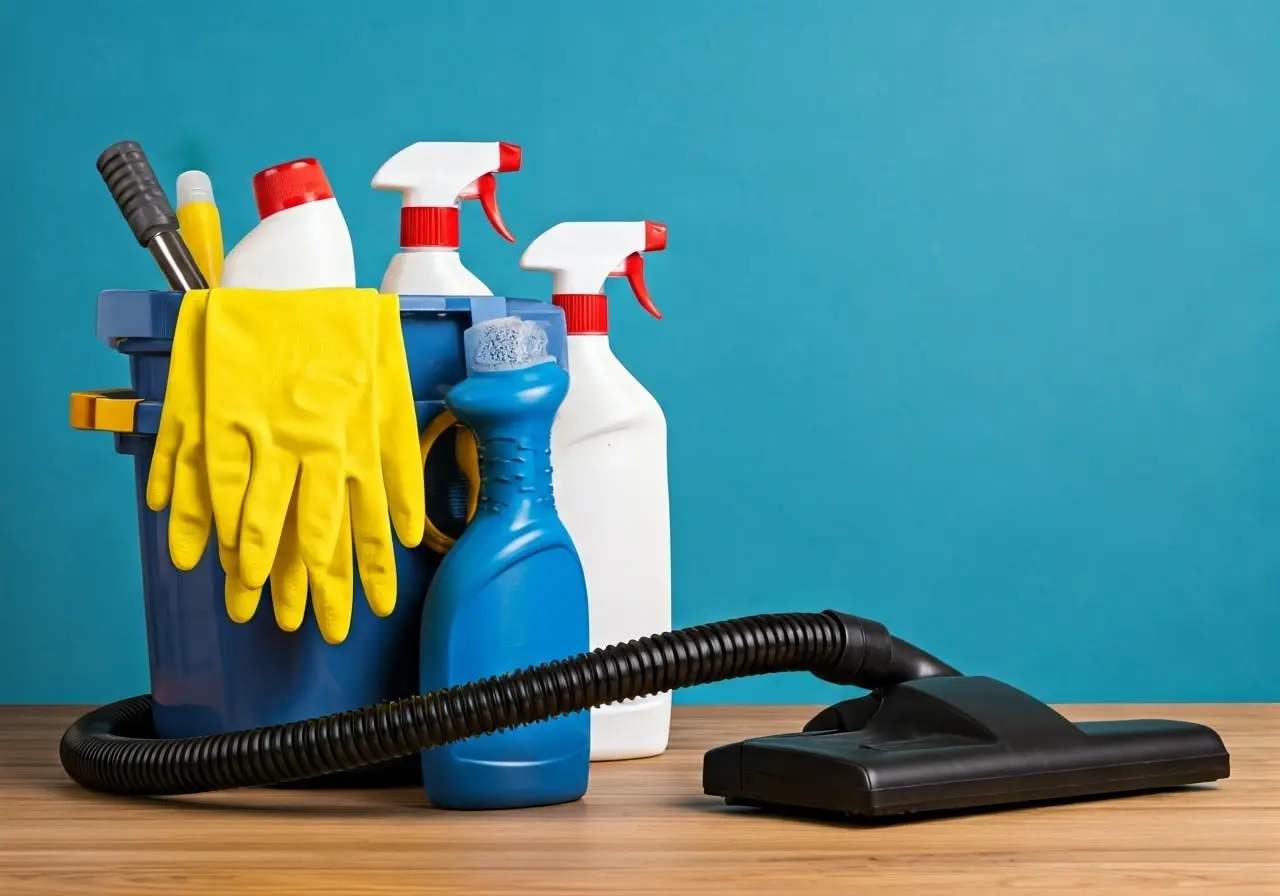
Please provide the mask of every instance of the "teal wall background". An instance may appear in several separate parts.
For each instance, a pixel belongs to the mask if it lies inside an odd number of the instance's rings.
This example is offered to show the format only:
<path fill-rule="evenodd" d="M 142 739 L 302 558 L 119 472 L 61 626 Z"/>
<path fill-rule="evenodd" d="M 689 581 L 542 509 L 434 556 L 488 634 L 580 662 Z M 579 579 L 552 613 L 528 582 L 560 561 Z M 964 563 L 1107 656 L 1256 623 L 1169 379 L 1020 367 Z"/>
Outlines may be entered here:
<path fill-rule="evenodd" d="M 524 243 L 558 220 L 652 218 L 669 224 L 670 245 L 647 269 L 664 321 L 654 321 L 612 284 L 615 349 L 669 413 L 677 626 L 755 612 L 841 608 L 872 616 L 968 672 L 993 674 L 1053 701 L 1280 700 L 1273 659 L 1280 644 L 1280 29 L 1278 2 L 734 2 L 265 2 L 72 4 L 0 4 L 0 193 L 6 346 L 0 357 L 9 402 L 3 446 L 3 618 L 0 625 L 0 701 L 105 701 L 148 690 L 130 466 L 105 437 L 70 431 L 67 393 L 127 384 L 126 362 L 94 339 L 95 297 L 100 288 L 162 286 L 149 256 L 132 242 L 93 166 L 98 151 L 118 139 L 140 140 L 168 187 L 186 166 L 212 173 L 229 246 L 254 223 L 249 178 L 260 167 L 307 154 L 322 159 L 353 229 L 361 281 L 375 286 L 397 243 L 398 198 L 367 186 L 380 162 L 415 139 L 509 140 L 525 147 L 524 171 L 500 179 L 501 205 L 519 243 L 502 243 L 471 202 L 463 215 L 465 261 L 500 294 L 545 297 L 549 282 L 516 266 Z M 679 696 L 686 701 L 818 701 L 837 690 L 797 675 L 722 684 Z"/>

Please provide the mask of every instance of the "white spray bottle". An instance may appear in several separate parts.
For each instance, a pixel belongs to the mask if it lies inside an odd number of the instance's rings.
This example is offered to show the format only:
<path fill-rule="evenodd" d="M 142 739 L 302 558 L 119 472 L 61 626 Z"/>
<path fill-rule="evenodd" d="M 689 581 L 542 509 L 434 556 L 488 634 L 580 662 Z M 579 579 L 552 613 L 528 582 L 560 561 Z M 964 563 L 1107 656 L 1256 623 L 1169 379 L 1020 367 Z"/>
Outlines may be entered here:
<path fill-rule="evenodd" d="M 666 631 L 672 628 L 669 500 L 665 416 L 656 400 L 615 357 L 609 343 L 605 278 L 626 276 L 641 306 L 660 319 L 643 279 L 643 252 L 663 250 L 666 244 L 666 226 L 646 221 L 629 222 L 565 222 L 551 228 L 531 242 L 521 257 L 521 268 L 553 273 L 553 303 L 564 309 L 568 336 L 569 389 L 552 428 L 553 487 L 557 509 L 580 555 L 587 584 L 592 649 Z M 604 706 L 591 712 L 591 760 L 617 760 L 657 755 L 667 749 L 672 702 L 668 693 Z"/>
<path fill-rule="evenodd" d="M 468 199 L 478 199 L 490 223 L 507 241 L 515 241 L 502 220 L 497 204 L 495 174 L 520 170 L 521 147 L 503 142 L 418 142 L 398 152 L 379 169 L 372 180 L 372 188 L 402 192 L 400 251 L 393 258 L 380 285 L 381 292 L 408 295 L 487 296 L 492 292 L 462 264 L 459 255 L 459 202 Z"/>

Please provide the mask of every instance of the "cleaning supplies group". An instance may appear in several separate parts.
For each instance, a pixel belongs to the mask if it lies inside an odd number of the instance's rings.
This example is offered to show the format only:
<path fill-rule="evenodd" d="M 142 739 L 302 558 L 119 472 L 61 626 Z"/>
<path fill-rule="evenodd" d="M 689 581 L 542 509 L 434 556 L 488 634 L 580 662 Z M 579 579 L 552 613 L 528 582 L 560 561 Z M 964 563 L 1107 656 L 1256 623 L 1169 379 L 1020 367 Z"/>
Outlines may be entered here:
<path fill-rule="evenodd" d="M 530 244 L 521 266 L 553 273 L 556 313 L 527 300 L 400 301 L 406 292 L 483 289 L 458 261 L 456 203 L 480 197 L 498 229 L 492 174 L 518 164 L 518 150 L 503 144 L 418 145 L 380 172 L 381 183 L 407 191 L 401 252 L 379 291 L 356 290 L 347 229 L 319 164 L 306 159 L 263 171 L 254 182 L 262 223 L 222 262 L 218 217 L 207 176 L 184 173 L 176 216 L 136 142 L 123 142 L 101 154 L 97 166 L 137 241 L 151 252 L 174 293 L 128 292 L 146 299 L 153 324 L 176 325 L 169 353 L 143 335 L 110 337 L 159 356 L 134 363 L 134 385 L 168 362 L 160 426 L 155 440 L 120 420 L 111 428 L 148 471 L 147 504 L 169 512 L 169 552 L 179 568 L 196 567 L 215 523 L 231 615 L 247 621 L 268 578 L 284 629 L 301 626 L 309 580 L 325 640 L 342 642 L 351 623 L 351 553 L 376 614 L 391 614 L 397 597 L 395 559 L 407 560 L 402 588 L 422 597 L 418 694 L 399 693 L 375 702 L 208 733 L 165 734 L 160 723 L 165 701 L 203 713 L 220 680 L 246 671 L 221 645 L 261 633 L 282 656 L 269 674 L 247 676 L 273 701 L 301 682 L 289 667 L 317 657 L 315 691 L 334 687 L 342 656 L 357 663 L 407 665 L 403 650 L 360 650 L 363 636 L 399 632 L 410 612 L 357 629 L 346 649 L 332 650 L 305 632 L 283 636 L 266 626 L 209 625 L 207 577 L 170 576 L 156 569 L 155 535 L 164 518 L 141 514 L 154 693 L 120 701 L 80 717 L 63 736 L 58 753 L 70 778 L 93 790 L 133 796 L 167 796 L 310 781 L 418 755 L 429 798 L 441 808 L 517 808 L 579 799 L 587 789 L 590 759 L 643 755 L 666 747 L 666 704 L 620 700 L 748 675 L 806 670 L 826 681 L 874 692 L 827 708 L 799 734 L 743 741 L 707 753 L 702 788 L 733 803 L 875 815 L 1160 788 L 1217 780 L 1229 774 L 1229 756 L 1212 730 L 1168 721 L 1116 723 L 1116 733 L 1081 730 L 1027 697 L 990 679 L 965 677 L 872 621 L 842 613 L 758 615 L 661 633 L 669 618 L 665 425 L 660 409 L 609 350 L 604 278 L 627 276 L 643 306 L 658 316 L 643 283 L 642 253 L 665 247 L 665 228 L 648 222 L 559 224 Z M 426 583 L 414 547 L 427 531 L 423 465 L 440 426 L 428 424 L 420 440 L 414 394 L 424 368 L 431 369 L 429 410 L 444 385 L 449 416 L 476 445 L 469 521 Z M 172 694 L 154 668 L 157 641 L 199 680 L 194 692 Z M 550 353 L 546 318 L 564 324 L 572 377 Z M 72 426 L 97 428 L 96 407 L 72 395 Z M 172 625 L 165 603 L 195 603 L 194 625 Z M 472 325 L 453 343 L 460 309 L 469 308 Z M 417 163 L 438 165 L 438 182 L 416 174 Z M 421 340 L 423 317 L 443 341 Z M 392 552 L 391 526 L 406 550 Z M 463 348 L 466 377 L 454 360 Z"/>
<path fill-rule="evenodd" d="M 505 370 L 476 368 L 474 349 L 528 342 L 536 325 L 510 318 L 467 331 L 468 377 L 448 394 L 447 409 L 419 436 L 399 320 L 399 296 L 486 296 L 492 293 L 459 260 L 459 202 L 477 198 L 496 231 L 513 241 L 496 206 L 496 174 L 520 169 L 521 148 L 508 143 L 417 143 L 394 155 L 375 175 L 372 186 L 402 192 L 400 245 L 377 291 L 356 288 L 351 236 L 322 167 L 312 158 L 266 168 L 252 182 L 261 222 L 223 259 L 211 184 L 201 172 L 186 172 L 179 181 L 179 224 L 212 289 L 189 292 L 181 303 L 168 384 L 147 492 L 147 505 L 157 512 L 170 505 L 170 555 L 184 571 L 199 563 L 214 525 L 230 617 L 252 619 L 268 578 L 277 625 L 295 631 L 304 619 L 308 586 L 320 631 L 329 643 L 343 642 L 351 625 L 352 553 L 370 606 L 380 616 L 395 609 L 396 581 L 391 529 L 406 547 L 424 544 L 447 555 L 426 596 L 421 661 L 422 687 L 435 688 L 672 628 L 665 418 L 658 404 L 613 355 L 609 344 L 605 278 L 626 276 L 641 304 L 658 318 L 644 282 L 642 253 L 665 249 L 666 227 L 650 222 L 569 222 L 553 227 L 529 244 L 520 266 L 553 274 L 553 302 L 565 311 L 570 377 L 554 386 L 559 367 L 516 352 Z M 423 755 L 424 770 L 438 788 L 480 770 L 490 775 L 485 786 L 456 785 L 457 802 L 494 805 L 491 788 L 513 787 L 496 773 L 514 756 L 566 757 L 566 777 L 529 799 L 556 802 L 578 786 L 569 729 L 585 720 L 557 720 Z M 671 698 L 664 694 L 593 710 L 590 727 L 590 758 L 619 759 L 660 753 L 667 747 Z M 470 479 L 469 524 L 456 545 L 437 530 L 424 511 L 423 461 L 437 435 L 457 423 L 459 464 Z M 585 604 L 576 608 L 575 568 L 584 585 Z M 459 643 L 468 645 L 465 658 L 449 653 Z M 510 576 L 485 566 L 499 560 Z M 548 380 L 536 390 L 528 377 Z"/>

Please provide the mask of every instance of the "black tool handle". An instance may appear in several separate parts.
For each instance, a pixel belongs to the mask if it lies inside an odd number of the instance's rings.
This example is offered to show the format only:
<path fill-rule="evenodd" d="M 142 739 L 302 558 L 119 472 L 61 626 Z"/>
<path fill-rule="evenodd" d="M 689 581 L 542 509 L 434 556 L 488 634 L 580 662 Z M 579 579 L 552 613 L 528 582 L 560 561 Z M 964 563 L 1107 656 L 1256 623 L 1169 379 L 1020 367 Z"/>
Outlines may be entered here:
<path fill-rule="evenodd" d="M 112 145 L 102 152 L 97 161 L 97 168 L 139 244 L 145 247 L 160 233 L 178 231 L 177 217 L 146 156 L 139 144 L 133 141 L 124 141 Z"/>
<path fill-rule="evenodd" d="M 96 166 L 118 207 L 140 245 L 149 249 L 172 288 L 184 292 L 208 287 L 206 282 L 179 231 L 178 219 L 145 154 L 137 141 L 122 141 L 109 147 L 100 154 Z"/>

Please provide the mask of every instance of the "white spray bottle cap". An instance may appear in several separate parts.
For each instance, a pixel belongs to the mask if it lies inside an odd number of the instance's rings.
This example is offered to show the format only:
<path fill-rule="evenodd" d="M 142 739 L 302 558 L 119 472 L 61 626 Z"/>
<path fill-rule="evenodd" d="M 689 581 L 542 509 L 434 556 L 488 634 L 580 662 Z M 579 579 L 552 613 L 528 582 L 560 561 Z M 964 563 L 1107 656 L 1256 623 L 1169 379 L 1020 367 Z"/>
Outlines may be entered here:
<path fill-rule="evenodd" d="M 495 173 L 519 171 L 521 163 L 521 148 L 514 144 L 499 142 L 417 142 L 405 148 L 386 161 L 372 179 L 372 188 L 382 190 L 396 190 L 402 192 L 401 229 L 401 248 L 457 248 L 459 244 L 459 202 L 468 199 L 478 199 L 491 225 L 509 242 L 515 240 L 503 221 L 497 205 Z"/>
<path fill-rule="evenodd" d="M 626 277 L 639 303 L 657 319 L 662 316 L 651 300 L 644 278 L 643 253 L 664 250 L 667 242 L 667 228 L 663 224 L 647 221 L 629 222 L 566 222 L 555 225 L 533 240 L 522 254 L 520 264 L 523 269 L 547 271 L 553 274 L 553 302 L 565 310 L 567 331 L 571 335 L 602 335 L 608 332 L 607 301 L 604 294 L 604 283 L 608 277 Z"/>

